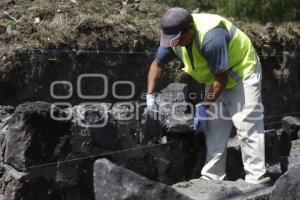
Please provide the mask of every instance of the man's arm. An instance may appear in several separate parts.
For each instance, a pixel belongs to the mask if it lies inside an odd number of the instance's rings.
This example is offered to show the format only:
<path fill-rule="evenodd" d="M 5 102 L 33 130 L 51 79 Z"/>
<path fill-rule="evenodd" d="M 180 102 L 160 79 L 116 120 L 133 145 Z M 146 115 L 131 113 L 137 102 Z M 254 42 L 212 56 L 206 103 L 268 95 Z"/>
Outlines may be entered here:
<path fill-rule="evenodd" d="M 213 102 L 218 99 L 221 94 L 225 88 L 228 82 L 228 78 L 230 71 L 230 66 L 228 58 L 228 49 L 230 38 L 228 31 L 222 28 L 216 28 L 209 31 L 204 37 L 201 52 L 208 61 L 208 65 L 211 71 L 215 76 L 215 80 L 209 89 L 209 91 L 203 103 L 208 104 Z M 210 106 L 204 106 L 207 108 Z"/>
<path fill-rule="evenodd" d="M 228 75 L 230 71 L 230 69 L 229 69 L 215 75 L 215 80 L 212 85 L 211 85 L 207 94 L 204 101 L 196 108 L 196 111 L 194 119 L 194 129 L 196 134 L 197 134 L 206 130 L 207 126 L 205 120 L 207 116 L 208 115 L 206 111 L 209 107 L 211 103 L 212 103 L 219 98 L 226 86 L 228 81 Z"/>
<path fill-rule="evenodd" d="M 227 71 L 222 72 L 219 74 L 215 75 L 215 80 L 212 85 L 209 89 L 209 91 L 205 98 L 204 102 L 203 103 L 204 107 L 208 108 L 210 103 L 212 103 L 219 98 L 219 97 L 222 93 L 226 86 L 228 81 L 228 75 L 230 70 L 225 70 Z"/>
<path fill-rule="evenodd" d="M 175 56 L 171 48 L 167 48 L 159 47 L 157 51 L 156 57 L 152 63 L 149 70 L 148 77 L 148 82 L 147 93 L 150 94 L 154 92 L 156 84 L 157 81 L 160 76 L 164 65 L 171 61 Z"/>
<path fill-rule="evenodd" d="M 162 69 L 163 65 L 159 63 L 158 63 L 156 59 L 155 58 L 151 65 L 149 71 L 148 76 L 148 80 L 147 93 L 150 94 L 154 92 L 157 80 L 158 80 L 161 74 Z"/>

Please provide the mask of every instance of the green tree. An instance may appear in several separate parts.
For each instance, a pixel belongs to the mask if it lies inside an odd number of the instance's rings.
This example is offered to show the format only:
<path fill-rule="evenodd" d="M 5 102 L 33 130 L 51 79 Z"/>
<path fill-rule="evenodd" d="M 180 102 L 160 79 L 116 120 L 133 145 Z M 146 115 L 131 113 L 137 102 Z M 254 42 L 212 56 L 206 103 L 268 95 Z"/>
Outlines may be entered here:
<path fill-rule="evenodd" d="M 280 22 L 281 21 L 292 21 L 300 19 L 300 0 L 209 0 L 165 0 L 163 1 L 172 6 L 179 6 L 184 7 L 190 9 L 200 8 L 200 10 L 205 12 L 210 11 L 218 13 L 222 15 L 228 16 L 236 18 L 241 18 L 245 19 L 265 22 L 270 21 Z"/>

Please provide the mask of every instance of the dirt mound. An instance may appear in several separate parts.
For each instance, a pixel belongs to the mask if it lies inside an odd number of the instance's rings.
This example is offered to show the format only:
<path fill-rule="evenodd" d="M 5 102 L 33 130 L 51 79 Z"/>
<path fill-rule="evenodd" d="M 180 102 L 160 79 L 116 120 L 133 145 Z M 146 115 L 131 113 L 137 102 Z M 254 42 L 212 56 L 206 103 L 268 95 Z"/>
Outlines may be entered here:
<path fill-rule="evenodd" d="M 57 2 L 59 1 L 33 0 L 35 1 L 9 1 L 0 5 L 1 9 L 6 11 L 17 20 L 15 22 L 6 18 L 0 20 L 0 25 L 11 25 L 16 32 L 10 35 L 2 35 L 0 40 L 1 44 L 7 47 L 18 48 L 26 47 L 31 48 L 60 48 L 64 47 L 79 49 L 95 49 L 119 48 L 123 46 L 130 50 L 141 48 L 145 49 L 148 45 L 137 43 L 145 40 L 146 37 L 149 40 L 155 39 L 158 34 L 157 26 L 158 22 L 158 18 L 164 11 L 167 7 L 152 1 L 121 1 L 115 0 L 111 1 L 107 0 L 101 1 L 96 0 L 78 1 L 77 5 L 68 0 Z M 136 41 L 130 40 L 134 38 Z M 127 44 L 130 41 L 131 45 Z"/>

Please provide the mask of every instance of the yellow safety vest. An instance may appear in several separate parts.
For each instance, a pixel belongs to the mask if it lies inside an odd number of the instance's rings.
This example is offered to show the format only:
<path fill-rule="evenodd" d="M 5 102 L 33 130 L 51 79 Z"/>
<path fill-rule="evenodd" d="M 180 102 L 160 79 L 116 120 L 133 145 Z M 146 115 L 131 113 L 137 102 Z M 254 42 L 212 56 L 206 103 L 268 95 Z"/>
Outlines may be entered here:
<path fill-rule="evenodd" d="M 192 14 L 195 28 L 195 36 L 192 45 L 192 58 L 190 58 L 187 49 L 183 46 L 179 46 L 173 47 L 173 50 L 177 56 L 183 61 L 185 67 L 183 69 L 186 73 L 193 77 L 197 82 L 206 84 L 211 86 L 215 79 L 215 75 L 209 69 L 207 60 L 202 56 L 200 51 L 204 36 L 208 31 L 214 28 L 219 27 L 225 28 L 229 32 L 230 40 L 228 49 L 229 63 L 232 69 L 229 75 L 229 79 L 225 89 L 229 89 L 235 87 L 240 80 L 248 77 L 255 71 L 257 62 L 258 62 L 256 53 L 252 45 L 250 40 L 247 35 L 240 30 L 228 20 L 220 16 L 212 14 Z"/>

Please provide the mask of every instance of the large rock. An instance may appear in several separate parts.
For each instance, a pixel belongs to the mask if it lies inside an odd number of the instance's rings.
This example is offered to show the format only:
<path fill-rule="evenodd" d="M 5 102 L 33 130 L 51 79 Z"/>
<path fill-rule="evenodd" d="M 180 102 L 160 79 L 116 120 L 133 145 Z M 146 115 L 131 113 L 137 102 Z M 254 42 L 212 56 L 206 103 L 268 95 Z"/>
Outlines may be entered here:
<path fill-rule="evenodd" d="M 176 200 L 187 200 L 191 199 L 184 195 L 177 192 L 173 189 L 163 184 L 151 181 L 133 172 L 121 167 L 119 167 L 105 159 L 101 159 L 96 161 L 94 165 L 94 180 L 95 200 L 125 200 L 129 199 L 150 200 L 154 199 L 161 200 L 169 199 Z"/>
<path fill-rule="evenodd" d="M 189 92 L 189 88 L 187 84 L 181 83 L 172 83 L 162 90 L 160 94 L 156 98 L 158 106 L 158 110 L 154 112 L 155 111 L 146 111 L 143 115 L 142 126 L 143 124 L 143 131 L 147 140 L 154 138 L 158 139 L 164 135 L 175 136 L 181 136 L 188 135 L 193 133 L 193 112 L 194 108 L 193 104 L 188 102 Z"/>
<path fill-rule="evenodd" d="M 216 200 L 227 199 L 236 200 L 245 199 L 250 200 L 267 199 L 272 189 L 272 186 L 260 185 L 253 185 L 246 182 L 240 179 L 234 182 L 230 181 L 207 180 L 199 179 L 195 179 L 189 181 L 178 183 L 172 186 L 175 189 L 179 192 L 186 195 L 194 200 Z"/>
<path fill-rule="evenodd" d="M 172 134 L 182 134 L 186 133 L 193 132 L 193 116 L 194 112 L 192 112 L 194 107 L 191 103 L 188 102 L 189 90 L 187 84 L 177 83 L 172 83 L 162 90 L 158 98 L 159 106 L 159 112 L 162 114 L 163 118 L 161 121 L 163 127 L 167 133 Z"/>
<path fill-rule="evenodd" d="M 132 105 L 128 102 L 123 104 L 99 103 L 87 103 L 78 105 L 73 108 L 72 129 L 70 140 L 71 151 L 69 159 L 76 159 L 82 157 L 91 157 L 88 159 L 81 159 L 73 163 L 67 165 L 65 164 L 60 167 L 59 177 L 61 182 L 66 181 L 70 182 L 69 177 L 71 177 L 75 185 L 77 184 L 80 188 L 82 196 L 88 199 L 93 198 L 93 181 L 92 177 L 93 171 L 93 163 L 95 159 L 92 155 L 100 155 L 104 154 L 117 161 L 125 165 L 128 165 L 129 160 L 127 156 L 116 153 L 110 153 L 120 151 L 135 147 L 136 145 L 135 137 L 137 132 L 135 115 L 133 115 L 135 106 L 132 110 L 128 109 L 127 105 Z M 134 168 L 140 165 L 135 162 L 132 167 Z M 130 118 L 130 114 L 134 116 L 134 118 Z M 136 104 L 132 103 L 133 107 Z"/>
<path fill-rule="evenodd" d="M 51 104 L 42 102 L 37 102 L 33 103 L 25 103 L 18 106 L 8 123 L 9 127 L 6 136 L 5 162 L 13 166 L 20 171 L 26 171 L 30 166 L 48 163 L 57 161 L 62 156 L 66 142 L 65 140 L 69 133 L 71 124 L 67 121 L 58 121 L 52 118 L 51 113 Z M 64 114 L 57 109 L 53 109 L 53 115 L 60 116 Z"/>
<path fill-rule="evenodd" d="M 54 198 L 56 193 L 55 189 L 54 181 L 49 178 L 51 176 L 55 176 L 55 171 L 48 169 L 41 172 L 46 174 L 44 175 L 37 175 L 36 173 L 32 173 L 20 172 L 7 165 L 5 166 L 6 170 L 5 177 L 4 176 L 5 185 L 4 189 L 5 191 L 5 195 L 8 200 L 17 200 L 22 199 L 26 200 L 35 199 L 42 199 L 49 200 Z"/>
<path fill-rule="evenodd" d="M 62 196 L 72 194 L 78 195 L 78 193 L 68 191 L 66 188 L 55 181 L 57 173 L 56 166 L 56 162 L 65 158 L 68 152 L 68 138 L 70 135 L 70 121 L 59 121 L 54 119 L 54 117 L 65 117 L 65 113 L 54 107 L 51 108 L 51 104 L 43 102 L 34 102 L 32 103 L 25 103 L 18 106 L 8 122 L 8 129 L 5 136 L 6 146 L 5 153 L 4 164 L 5 173 L 1 182 L 4 188 L 6 196 L 11 200 L 24 199 L 52 199 L 56 196 Z M 64 189 L 64 193 L 60 191 Z"/>
<path fill-rule="evenodd" d="M 0 162 L 3 162 L 4 160 L 4 154 L 6 146 L 5 145 L 5 135 L 7 134 L 8 130 L 8 122 L 12 116 L 13 111 L 14 113 L 15 108 L 11 106 L 0 106 L 0 147 L 1 151 L 0 156 Z"/>
<path fill-rule="evenodd" d="M 295 140 L 299 138 L 298 134 L 300 130 L 300 118 L 297 117 L 287 116 L 283 118 L 282 119 L 282 129 L 288 133 L 291 139 L 291 140 Z"/>
<path fill-rule="evenodd" d="M 143 113 L 141 123 L 143 135 L 143 143 L 147 143 L 150 141 L 156 142 L 160 142 L 160 140 L 163 136 L 162 129 L 163 131 L 162 115 L 160 112 L 154 111 L 149 111 L 147 110 Z"/>
<path fill-rule="evenodd" d="M 275 184 L 274 189 L 270 196 L 270 200 L 283 200 L 281 199 L 289 200 L 293 200 L 300 199 L 300 164 L 297 164 L 289 169 L 284 175 L 277 180 Z"/>
<path fill-rule="evenodd" d="M 118 136 L 116 133 L 116 127 L 113 118 L 110 114 L 111 103 L 98 103 L 96 104 L 83 104 L 73 107 L 73 113 L 71 138 L 70 142 L 73 150 L 72 149 L 73 154 L 85 155 L 89 155 L 93 153 L 99 153 L 100 151 L 105 149 L 110 150 L 117 150 L 119 145 L 118 140 Z"/>
<path fill-rule="evenodd" d="M 195 136 L 193 133 L 193 105 L 189 103 L 189 93 L 190 89 L 187 84 L 177 83 L 172 83 L 162 90 L 160 94 L 157 96 L 158 110 L 157 112 L 147 111 L 144 113 L 142 123 L 143 133 L 147 142 L 151 138 L 150 142 L 163 143 L 172 141 L 176 141 L 176 144 L 164 149 L 160 155 L 155 154 L 156 160 L 161 160 L 161 158 L 166 161 L 158 165 L 159 176 L 159 180 L 163 182 L 163 183 L 172 184 L 172 179 L 176 179 L 176 182 L 198 177 L 200 176 L 201 169 L 205 161 L 205 149 L 204 136 Z"/>

